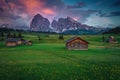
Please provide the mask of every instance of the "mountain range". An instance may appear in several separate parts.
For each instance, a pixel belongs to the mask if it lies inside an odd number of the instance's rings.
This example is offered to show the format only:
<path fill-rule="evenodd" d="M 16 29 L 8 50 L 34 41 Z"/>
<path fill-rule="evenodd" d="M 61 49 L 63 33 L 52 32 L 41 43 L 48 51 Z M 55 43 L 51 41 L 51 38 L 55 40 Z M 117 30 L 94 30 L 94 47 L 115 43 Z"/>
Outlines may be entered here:
<path fill-rule="evenodd" d="M 20 27 L 22 26 L 18 26 L 14 27 L 13 28 L 14 29 L 18 29 L 22 30 L 20 29 L 27 30 L 41 32 L 54 32 L 68 34 L 95 34 L 100 33 L 106 31 L 106 29 L 104 28 L 98 28 L 84 24 L 81 23 L 68 16 L 67 18 L 60 18 L 57 20 L 53 20 L 50 24 L 50 21 L 46 18 L 39 14 L 36 14 L 33 18 L 31 22 L 30 23 L 30 27 L 24 26 Z M 11 26 L 13 25 L 6 24 L 1 25 L 2 27 L 11 28 L 13 27 Z"/>
<path fill-rule="evenodd" d="M 87 31 L 96 33 L 102 31 L 100 30 L 104 30 L 102 28 L 98 28 L 91 26 L 89 26 L 85 24 L 81 24 L 80 22 L 76 21 L 72 18 L 68 16 L 67 18 L 60 18 L 57 20 L 53 20 L 51 24 L 50 25 L 50 21 L 46 18 L 45 19 L 42 15 L 38 14 L 36 15 L 35 15 L 30 24 L 30 29 L 33 31 L 40 31 L 44 32 L 51 31 L 59 33 L 68 33 L 68 34 L 72 31 Z"/>

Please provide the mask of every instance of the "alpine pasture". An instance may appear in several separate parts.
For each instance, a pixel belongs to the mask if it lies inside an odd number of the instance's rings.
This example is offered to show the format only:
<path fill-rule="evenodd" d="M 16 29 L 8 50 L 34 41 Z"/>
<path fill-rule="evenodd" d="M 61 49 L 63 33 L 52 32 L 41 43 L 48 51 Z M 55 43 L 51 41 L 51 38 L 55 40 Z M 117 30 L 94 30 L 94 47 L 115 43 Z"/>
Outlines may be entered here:
<path fill-rule="evenodd" d="M 65 41 L 70 38 L 74 36 L 75 35 L 64 35 L 64 40 L 59 40 L 58 37 L 60 35 L 54 34 L 46 34 L 32 33 L 26 34 L 28 33 L 24 34 L 24 39 L 30 40 L 34 43 L 31 45 L 22 45 L 14 47 L 6 47 L 5 45 L 5 41 L 0 41 L 0 80 L 120 80 L 120 37 L 119 35 L 114 35 L 116 39 L 119 43 L 117 44 L 111 44 L 103 42 L 102 41 L 102 35 L 78 35 L 82 38 L 86 40 L 90 43 L 88 49 L 89 50 L 66 50 L 65 47 Z M 38 40 L 38 34 L 40 35 L 41 39 L 42 40 Z M 107 37 L 111 35 L 110 34 L 108 35 L 103 35 Z"/>

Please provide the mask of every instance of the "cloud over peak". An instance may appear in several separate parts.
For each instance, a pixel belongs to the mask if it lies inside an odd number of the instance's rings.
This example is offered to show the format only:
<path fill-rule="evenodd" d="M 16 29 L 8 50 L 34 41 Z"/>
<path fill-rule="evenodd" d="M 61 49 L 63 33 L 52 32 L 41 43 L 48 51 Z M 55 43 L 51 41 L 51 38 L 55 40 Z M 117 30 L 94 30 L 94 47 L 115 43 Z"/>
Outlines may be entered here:
<path fill-rule="evenodd" d="M 105 19 L 103 20 L 107 20 L 106 18 L 110 17 L 112 18 L 116 16 L 120 17 L 120 10 L 119 12 L 120 4 L 120 0 L 115 0 L 108 3 L 107 3 L 109 0 L 76 0 L 0 0 L 0 22 L 2 25 L 2 22 L 12 22 L 17 24 L 16 21 L 18 21 L 18 25 L 19 24 L 23 25 L 20 23 L 24 21 L 29 27 L 28 23 L 29 24 L 30 23 L 33 16 L 37 14 L 41 14 L 42 15 L 50 20 L 50 23 L 53 19 L 57 19 L 61 17 L 65 17 L 70 16 L 76 20 L 82 23 L 86 22 L 88 18 L 94 19 L 94 16 L 90 16 L 97 13 L 98 18 L 97 16 L 96 20 L 97 18 L 99 23 L 99 19 L 104 17 Z M 112 5 L 112 7 L 109 6 Z M 116 22 L 118 21 L 117 19 Z M 92 24 L 94 24 L 93 22 Z M 111 9 L 108 9 L 109 8 Z"/>
<path fill-rule="evenodd" d="M 81 8 L 86 6 L 86 3 L 84 2 L 78 2 L 72 5 L 68 5 L 67 7 L 68 9 L 72 9 Z"/>

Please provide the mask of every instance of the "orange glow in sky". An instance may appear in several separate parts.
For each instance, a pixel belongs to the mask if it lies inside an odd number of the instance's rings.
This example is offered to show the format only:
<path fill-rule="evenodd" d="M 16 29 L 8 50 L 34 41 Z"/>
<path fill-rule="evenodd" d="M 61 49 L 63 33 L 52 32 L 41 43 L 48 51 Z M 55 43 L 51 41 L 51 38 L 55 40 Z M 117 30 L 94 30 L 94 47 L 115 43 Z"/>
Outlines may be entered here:
<path fill-rule="evenodd" d="M 52 10 L 48 8 L 46 8 L 41 11 L 44 13 L 50 15 L 55 15 L 55 12 Z"/>
<path fill-rule="evenodd" d="M 26 7 L 26 10 L 29 15 L 35 15 L 37 13 L 45 14 L 46 15 L 55 15 L 55 13 L 52 9 L 48 8 L 45 7 L 45 3 L 43 2 L 42 1 L 42 0 L 41 1 L 37 0 L 20 0 L 22 4 Z"/>

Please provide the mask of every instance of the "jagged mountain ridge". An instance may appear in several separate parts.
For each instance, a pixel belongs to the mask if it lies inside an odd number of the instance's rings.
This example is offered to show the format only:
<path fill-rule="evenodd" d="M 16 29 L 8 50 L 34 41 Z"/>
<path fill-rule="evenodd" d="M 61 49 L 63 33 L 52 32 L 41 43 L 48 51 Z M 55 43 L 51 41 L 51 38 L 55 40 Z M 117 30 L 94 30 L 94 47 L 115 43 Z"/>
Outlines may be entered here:
<path fill-rule="evenodd" d="M 89 31 L 94 32 L 96 32 L 94 33 L 101 31 L 102 29 L 101 28 L 97 28 L 92 26 L 84 25 L 86 24 L 81 24 L 80 22 L 76 21 L 72 18 L 70 17 L 64 18 L 60 18 L 57 20 L 53 20 L 51 24 L 50 25 L 50 21 L 46 18 L 45 18 L 41 15 L 40 14 L 36 14 L 33 18 L 30 24 L 30 27 L 25 26 L 27 27 L 22 26 L 18 25 L 20 26 L 13 27 L 13 29 L 21 29 L 21 31 L 23 27 L 23 30 L 28 30 L 42 32 L 51 32 L 64 33 L 68 32 L 66 33 L 70 32 L 69 33 L 72 31 L 79 31 L 79 32 L 83 31 L 81 32 L 85 31 L 86 32 L 87 31 L 91 32 Z M 0 26 L 11 28 L 12 25 L 7 24 L 6 25 L 2 25 Z"/>
<path fill-rule="evenodd" d="M 87 26 L 89 25 L 82 24 L 76 21 L 70 17 L 66 17 L 68 18 L 59 18 L 58 21 L 54 20 L 53 21 L 51 24 L 51 26 L 53 29 L 55 31 L 60 33 L 68 30 L 78 30 L 76 29 L 83 30 L 88 30 L 99 31 L 99 29 L 92 26 Z"/>

